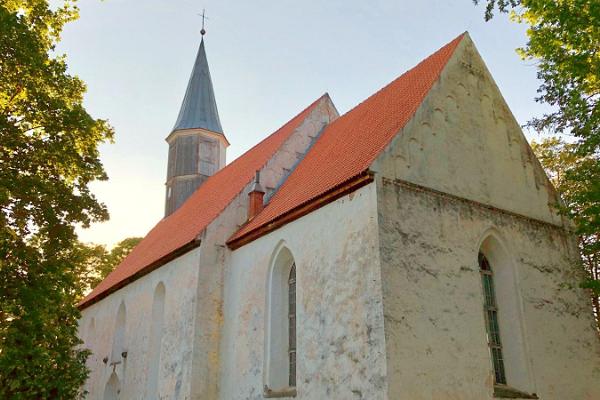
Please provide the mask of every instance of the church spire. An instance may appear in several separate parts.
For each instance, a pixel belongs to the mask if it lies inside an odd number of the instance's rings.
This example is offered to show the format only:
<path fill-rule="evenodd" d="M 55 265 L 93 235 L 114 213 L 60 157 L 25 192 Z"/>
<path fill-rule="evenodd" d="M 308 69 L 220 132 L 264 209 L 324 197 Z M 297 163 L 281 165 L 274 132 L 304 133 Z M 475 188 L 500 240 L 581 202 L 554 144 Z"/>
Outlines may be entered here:
<path fill-rule="evenodd" d="M 173 129 L 166 139 L 169 147 L 166 188 L 165 217 L 169 215 L 179 208 L 196 189 L 209 177 L 225 166 L 226 158 L 226 149 L 229 144 L 223 132 L 219 117 L 212 83 L 204 46 L 204 22 L 205 16 L 203 11 L 202 38 L 186 91 L 177 120 Z"/>
<path fill-rule="evenodd" d="M 186 91 L 173 131 L 184 129 L 203 129 L 218 133 L 223 134 L 223 130 L 220 122 L 210 73 L 205 50 L 204 39 L 205 30 L 203 30 L 202 38 Z"/>

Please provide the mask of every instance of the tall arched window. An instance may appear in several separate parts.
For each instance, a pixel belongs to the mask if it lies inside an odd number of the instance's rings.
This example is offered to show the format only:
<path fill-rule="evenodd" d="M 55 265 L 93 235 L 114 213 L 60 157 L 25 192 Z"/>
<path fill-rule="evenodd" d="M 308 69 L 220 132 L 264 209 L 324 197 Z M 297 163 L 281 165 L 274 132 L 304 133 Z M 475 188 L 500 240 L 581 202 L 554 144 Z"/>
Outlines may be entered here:
<path fill-rule="evenodd" d="M 126 336 L 126 313 L 125 304 L 122 302 L 119 307 L 116 320 L 115 325 L 113 340 L 113 345 L 111 355 L 111 364 L 120 364 L 123 360 L 123 354 L 126 350 Z"/>
<path fill-rule="evenodd" d="M 89 321 L 87 329 L 85 332 L 84 340 L 84 346 L 89 349 L 90 349 L 91 345 L 95 338 L 95 319 L 93 316 Z"/>
<path fill-rule="evenodd" d="M 269 397 L 286 397 L 295 396 L 297 355 L 296 327 L 297 322 L 296 301 L 296 264 L 290 251 L 282 246 L 276 253 L 269 272 L 267 288 L 267 303 L 265 353 L 265 381 L 264 396 Z"/>
<path fill-rule="evenodd" d="M 489 351 L 494 378 L 496 397 L 538 398 L 528 393 L 535 392 L 532 375 L 529 367 L 522 314 L 517 267 L 497 234 L 492 231 L 481 244 L 478 255 L 478 264 L 482 283 L 485 323 Z"/>
<path fill-rule="evenodd" d="M 86 359 L 86 364 L 91 371 L 93 369 L 91 368 L 94 364 L 96 358 L 94 352 L 96 349 L 92 348 L 92 344 L 96 343 L 95 320 L 93 316 L 88 323 L 88 327 L 85 334 L 83 347 L 91 351 L 90 356 Z"/>
<path fill-rule="evenodd" d="M 288 283 L 288 340 L 289 346 L 288 350 L 289 360 L 289 387 L 296 387 L 296 267 L 293 263 L 291 269 L 289 276 Z"/>
<path fill-rule="evenodd" d="M 484 254 L 480 252 L 478 256 L 479 261 L 479 265 L 484 293 L 484 303 L 486 322 L 486 326 L 488 337 L 488 342 L 494 370 L 495 383 L 504 385 L 507 383 L 506 378 L 503 353 L 502 352 L 502 345 L 500 337 L 498 318 L 498 310 L 496 298 L 493 274 L 490 264 Z"/>
<path fill-rule="evenodd" d="M 154 293 L 152 309 L 151 328 L 148 355 L 148 363 L 149 372 L 147 376 L 147 394 L 145 398 L 152 399 L 158 399 L 160 360 L 163 331 L 165 296 L 165 285 L 161 282 L 156 287 Z"/>

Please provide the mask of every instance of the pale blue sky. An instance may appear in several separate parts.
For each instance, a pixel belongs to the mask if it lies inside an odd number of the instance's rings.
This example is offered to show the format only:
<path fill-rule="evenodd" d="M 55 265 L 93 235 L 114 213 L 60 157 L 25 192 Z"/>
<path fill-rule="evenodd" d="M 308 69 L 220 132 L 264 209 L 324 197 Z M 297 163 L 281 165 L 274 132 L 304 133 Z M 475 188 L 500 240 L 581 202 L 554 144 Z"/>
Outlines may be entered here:
<path fill-rule="evenodd" d="M 222 124 L 231 145 L 226 153 L 228 163 L 285 122 L 323 93 L 327 91 L 342 114 L 462 32 L 468 30 L 517 119 L 522 123 L 545 110 L 534 99 L 539 84 L 533 63 L 520 60 L 514 49 L 526 43 L 525 27 L 510 22 L 503 15 L 485 24 L 482 6 L 475 7 L 470 0 L 372 1 L 331 0 L 326 1 L 269 1 L 109 0 L 105 1 L 87 0 L 80 3 L 81 18 L 66 27 L 59 51 L 67 53 L 71 72 L 81 77 L 87 84 L 86 106 L 94 117 L 108 119 L 116 131 L 116 144 L 101 146 L 102 159 L 111 180 L 93 185 L 94 192 L 109 208 L 111 221 L 80 231 L 81 240 L 112 244 L 128 236 L 143 236 L 163 215 L 167 146 L 164 141 L 175 121 L 199 43 L 201 19 L 197 14 L 206 8 L 207 24 L 206 48 Z"/>

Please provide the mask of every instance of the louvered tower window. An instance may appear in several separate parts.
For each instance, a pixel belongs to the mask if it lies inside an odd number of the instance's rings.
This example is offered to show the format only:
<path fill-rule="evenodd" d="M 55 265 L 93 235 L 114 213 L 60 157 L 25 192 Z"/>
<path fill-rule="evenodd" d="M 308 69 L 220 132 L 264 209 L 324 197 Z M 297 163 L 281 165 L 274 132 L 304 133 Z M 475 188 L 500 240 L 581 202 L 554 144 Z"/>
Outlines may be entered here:
<path fill-rule="evenodd" d="M 498 310 L 495 293 L 493 272 L 490 263 L 483 253 L 479 253 L 478 259 L 485 299 L 484 305 L 488 342 L 492 359 L 495 378 L 495 383 L 503 385 L 506 384 L 506 379 L 503 354 L 498 322 Z"/>
<path fill-rule="evenodd" d="M 289 387 L 296 387 L 296 269 L 294 263 L 291 268 L 288 280 L 288 319 L 289 365 Z"/>

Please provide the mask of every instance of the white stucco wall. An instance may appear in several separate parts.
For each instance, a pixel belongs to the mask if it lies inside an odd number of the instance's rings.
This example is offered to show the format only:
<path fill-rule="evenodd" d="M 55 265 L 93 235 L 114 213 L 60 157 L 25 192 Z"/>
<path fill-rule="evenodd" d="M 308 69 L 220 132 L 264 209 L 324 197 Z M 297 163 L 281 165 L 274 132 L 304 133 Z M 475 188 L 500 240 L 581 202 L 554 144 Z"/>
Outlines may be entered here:
<path fill-rule="evenodd" d="M 222 356 L 231 350 L 227 347 L 221 347 L 221 335 L 224 318 L 231 318 L 225 315 L 223 307 L 225 285 L 224 280 L 224 272 L 229 259 L 230 252 L 225 243 L 247 220 L 248 195 L 254 183 L 250 182 L 207 228 L 200 236 L 202 242 L 199 266 L 199 279 L 196 293 L 197 305 L 195 312 L 193 374 L 191 393 L 191 399 L 211 400 L 219 398 L 219 376 Z M 265 165 L 260 170 L 261 184 L 268 192 L 276 187 L 302 157 L 312 142 L 320 133 L 324 126 L 339 116 L 329 97 L 325 96 L 321 100 Z"/>
<path fill-rule="evenodd" d="M 201 243 L 200 247 L 168 263 L 147 275 L 140 278 L 84 310 L 80 324 L 82 337 L 93 353 L 88 362 L 91 373 L 85 389 L 90 392 L 89 399 L 102 399 L 105 386 L 114 368 L 101 361 L 106 355 L 110 358 L 115 322 L 119 306 L 124 301 L 126 308 L 126 336 L 128 355 L 126 365 L 117 365 L 115 369 L 122 386 L 121 399 L 149 398 L 150 394 L 145 393 L 148 370 L 148 349 L 151 324 L 153 294 L 157 284 L 163 282 L 166 292 L 163 342 L 159 372 L 159 392 L 163 399 L 216 399 L 218 395 L 218 376 L 220 365 L 221 350 L 219 346 L 223 321 L 223 274 L 227 253 L 225 242 L 247 219 L 248 194 L 251 182 L 240 193 L 199 236 Z M 283 178 L 290 171 L 325 125 L 338 116 L 337 111 L 326 95 L 261 170 L 261 183 L 266 188 L 275 188 Z M 90 330 L 93 321 L 95 328 Z"/>
<path fill-rule="evenodd" d="M 600 342 L 592 326 L 591 308 L 585 292 L 578 288 L 579 279 L 575 263 L 578 258 L 573 238 L 562 228 L 569 225 L 551 209 L 557 197 L 468 36 L 461 44 L 413 119 L 382 154 L 373 167 L 377 172 L 379 231 L 381 254 L 389 398 L 401 400 L 440 399 L 480 400 L 492 398 L 493 377 L 485 329 L 481 280 L 477 262 L 479 248 L 487 233 L 493 232 L 508 254 L 510 267 L 514 272 L 515 293 L 498 291 L 501 336 L 504 328 L 506 354 L 514 358 L 520 353 L 525 360 L 522 365 L 511 366 L 507 361 L 508 384 L 521 390 L 536 393 L 544 400 L 588 400 L 600 398 Z M 456 197 L 412 187 L 402 182 L 412 182 Z M 520 325 L 523 338 L 513 339 Z M 501 279 L 505 271 L 498 270 L 496 279 Z M 509 310 L 510 300 L 514 300 L 516 307 Z"/>
<path fill-rule="evenodd" d="M 265 348 L 265 313 L 268 270 L 277 249 L 285 245 L 291 252 L 296 263 L 297 291 L 297 399 L 384 399 L 386 391 L 384 346 L 377 234 L 376 196 L 374 185 L 370 184 L 268 234 L 232 252 L 225 271 L 224 327 L 221 347 L 223 351 L 220 386 L 220 400 L 263 399 Z"/>
<path fill-rule="evenodd" d="M 376 181 L 231 252 L 224 243 L 246 220 L 250 183 L 200 235 L 201 246 L 135 281 L 82 311 L 81 334 L 94 355 L 88 360 L 92 372 L 86 387 L 93 399 L 102 399 L 104 388 L 114 369 L 101 361 L 111 354 L 117 312 L 122 301 L 126 307 L 127 362 L 114 367 L 122 386 L 121 398 L 144 398 L 148 368 L 148 350 L 154 289 L 162 281 L 166 287 L 164 329 L 158 387 L 162 398 L 211 400 L 262 399 L 265 367 L 265 322 L 268 270 L 276 250 L 285 245 L 293 254 L 297 268 L 297 399 L 441 399 L 474 400 L 491 399 L 493 378 L 486 338 L 477 254 L 485 235 L 492 232 L 506 250 L 516 283 L 515 308 L 507 318 L 522 330 L 524 387 L 544 400 L 590 400 L 600 398 L 600 344 L 592 328 L 591 311 L 571 263 L 578 258 L 573 240 L 561 227 L 566 223 L 550 209 L 557 197 L 468 37 L 460 46 L 420 110 L 375 163 Z M 262 185 L 270 191 L 277 187 L 336 112 L 327 96 L 261 170 Z M 440 192 L 421 191 L 403 183 L 412 182 Z"/>
<path fill-rule="evenodd" d="M 411 190 L 390 181 L 380 183 L 378 196 L 387 360 L 389 380 L 389 398 L 401 400 L 440 399 L 475 400 L 492 399 L 492 368 L 486 340 L 481 280 L 477 262 L 478 248 L 488 233 L 493 232 L 507 251 L 516 274 L 517 302 L 522 312 L 510 317 L 519 319 L 523 329 L 527 372 L 531 375 L 527 387 L 519 386 L 520 391 L 530 388 L 544 400 L 590 400 L 600 398 L 600 342 L 593 327 L 590 303 L 585 292 L 578 288 L 579 277 L 573 263 L 577 257 L 574 243 L 562 230 L 439 196 Z M 513 335 L 502 322 L 503 303 L 499 300 L 500 334 Z M 512 295 L 498 290 L 497 297 Z M 510 366 L 506 365 L 510 383 Z"/>
<path fill-rule="evenodd" d="M 154 290 L 161 281 L 166 287 L 165 296 L 161 358 L 158 389 L 162 398 L 183 399 L 189 395 L 191 383 L 191 369 L 193 328 L 200 250 L 197 248 L 170 262 L 119 290 L 82 311 L 81 325 L 81 335 L 85 342 L 84 346 L 92 350 L 92 356 L 87 360 L 91 372 L 84 389 L 89 392 L 88 398 L 94 400 L 103 398 L 105 386 L 113 370 L 110 361 L 117 313 L 121 303 L 125 304 L 126 313 L 125 346 L 128 353 L 124 363 L 117 365 L 114 369 L 120 381 L 121 388 L 120 399 L 132 399 L 153 398 L 146 393 L 149 358 L 148 350 L 152 322 L 151 318 Z M 108 364 L 102 361 L 105 356 L 109 358 Z M 90 331 L 91 323 L 95 328 Z"/>
<path fill-rule="evenodd" d="M 449 193 L 556 224 L 563 224 L 562 219 L 550 210 L 549 204 L 555 204 L 557 200 L 556 194 L 488 70 L 468 35 L 458 45 L 454 54 L 413 118 L 397 136 L 376 163 L 375 169 L 387 178 L 399 178 Z"/>

